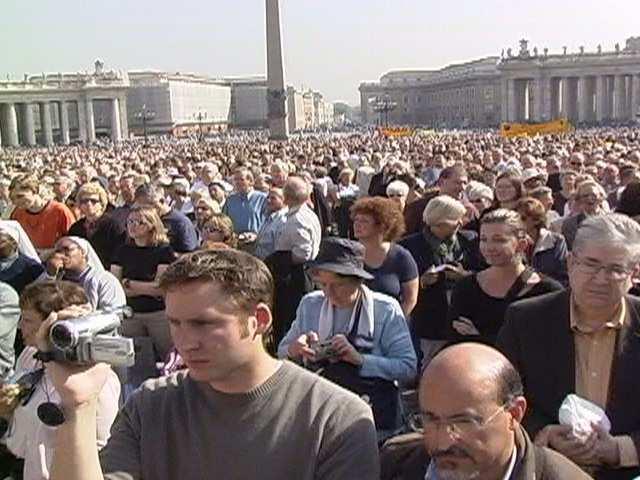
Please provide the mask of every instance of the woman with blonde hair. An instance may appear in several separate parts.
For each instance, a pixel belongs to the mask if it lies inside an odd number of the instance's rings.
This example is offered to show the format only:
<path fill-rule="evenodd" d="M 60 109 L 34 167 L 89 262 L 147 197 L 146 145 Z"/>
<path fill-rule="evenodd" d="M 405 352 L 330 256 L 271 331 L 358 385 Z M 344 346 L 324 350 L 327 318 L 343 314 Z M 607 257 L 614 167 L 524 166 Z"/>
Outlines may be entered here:
<path fill-rule="evenodd" d="M 237 248 L 238 239 L 233 227 L 233 223 L 229 216 L 220 213 L 216 213 L 211 216 L 204 224 L 202 228 L 202 248 L 206 249 L 211 247 L 210 245 L 222 243 L 232 248 Z"/>
<path fill-rule="evenodd" d="M 75 198 L 82 217 L 70 227 L 68 235 L 86 239 L 93 247 L 105 268 L 109 270 L 115 251 L 126 241 L 126 233 L 116 220 L 107 212 L 108 202 L 108 194 L 99 183 L 90 182 L 82 185 L 77 192 Z"/>
<path fill-rule="evenodd" d="M 201 238 L 203 237 L 202 233 L 205 223 L 215 215 L 221 213 L 221 208 L 219 203 L 208 196 L 201 196 L 197 201 L 194 201 L 195 209 L 195 220 L 194 222 L 197 230 Z"/>
<path fill-rule="evenodd" d="M 498 209 L 488 213 L 481 219 L 480 234 L 480 251 L 489 267 L 475 274 L 470 275 L 460 280 L 453 289 L 448 319 L 450 327 L 450 340 L 459 341 L 482 341 L 493 344 L 502 325 L 507 307 L 514 301 L 539 295 L 562 289 L 561 285 L 554 280 L 543 276 L 525 265 L 525 256 L 529 243 L 525 227 L 518 212 L 512 210 Z"/>
<path fill-rule="evenodd" d="M 169 244 L 166 230 L 155 208 L 146 206 L 137 206 L 132 208 L 127 219 L 127 230 L 130 241 L 120 247 L 116 252 L 110 271 L 122 282 L 127 298 L 127 304 L 133 309 L 133 317 L 123 322 L 122 333 L 130 337 L 150 337 L 153 343 L 156 359 L 162 361 L 166 356 L 172 345 L 168 324 L 164 312 L 165 307 L 161 291 L 158 285 L 158 279 L 170 263 L 177 257 Z"/>

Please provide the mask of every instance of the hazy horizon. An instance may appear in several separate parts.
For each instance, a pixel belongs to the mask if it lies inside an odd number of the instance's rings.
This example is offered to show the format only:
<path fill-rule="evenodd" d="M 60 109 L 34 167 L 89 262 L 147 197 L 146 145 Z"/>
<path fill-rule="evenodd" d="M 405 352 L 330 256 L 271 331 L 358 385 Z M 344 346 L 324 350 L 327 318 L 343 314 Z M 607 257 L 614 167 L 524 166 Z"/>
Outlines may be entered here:
<path fill-rule="evenodd" d="M 613 50 L 615 42 L 623 47 L 627 37 L 640 35 L 640 1 L 622 0 L 607 3 L 593 0 L 557 2 L 541 0 L 529 11 L 512 2 L 497 0 L 450 2 L 421 0 L 325 0 L 321 2 L 280 0 L 287 85 L 317 89 L 330 101 L 344 101 L 352 105 L 359 104 L 358 85 L 363 81 L 374 81 L 387 71 L 402 69 L 434 69 L 487 56 L 496 56 L 510 47 L 517 53 L 520 38 L 526 38 L 541 51 L 547 46 L 551 52 L 561 52 L 563 45 L 575 52 L 583 44 L 587 51 L 595 51 L 599 43 L 606 50 Z M 26 73 L 91 70 L 95 59 L 100 58 L 108 69 L 152 69 L 198 73 L 217 77 L 265 74 L 264 0 L 217 1 L 187 0 L 178 5 L 166 0 L 126 2 L 121 0 L 102 3 L 74 0 L 46 1 L 3 0 L 0 17 L 0 43 L 9 46 L 0 63 L 0 76 L 19 79 Z"/>

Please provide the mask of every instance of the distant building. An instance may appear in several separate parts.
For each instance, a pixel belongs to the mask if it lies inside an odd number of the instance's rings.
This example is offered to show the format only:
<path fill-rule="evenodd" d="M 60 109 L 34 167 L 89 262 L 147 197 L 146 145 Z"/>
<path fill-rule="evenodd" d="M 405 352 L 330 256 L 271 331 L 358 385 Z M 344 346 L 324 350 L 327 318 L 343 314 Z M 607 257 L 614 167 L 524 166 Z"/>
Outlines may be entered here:
<path fill-rule="evenodd" d="M 617 43 L 613 50 L 604 51 L 601 46 L 588 53 L 583 46 L 576 51 L 552 54 L 545 48 L 540 50 L 536 47 L 530 50 L 527 40 L 521 40 L 517 54 L 510 47 L 499 56 L 488 57 L 435 70 L 392 71 L 382 76 L 378 82 L 365 82 L 360 85 L 361 109 L 362 122 L 369 124 L 401 124 L 437 127 L 492 127 L 501 122 L 542 122 L 565 117 L 575 124 L 605 124 L 637 121 L 640 117 L 640 36 L 627 39 L 624 49 Z"/>
<path fill-rule="evenodd" d="M 382 76 L 379 82 L 371 83 L 361 83 L 360 88 L 362 121 L 369 124 L 384 123 L 402 124 L 447 127 L 472 126 L 493 126 L 499 124 L 501 113 L 501 88 L 500 73 L 497 68 L 498 57 L 488 57 L 479 60 L 446 67 L 440 70 L 410 71 L 392 71 Z M 387 113 L 388 119 L 374 110 L 376 101 L 381 99 L 395 107 Z"/>
<path fill-rule="evenodd" d="M 205 133 L 226 130 L 230 122 L 231 98 L 231 87 L 222 80 L 191 74 L 150 71 L 129 71 L 130 87 L 127 94 L 127 104 L 129 128 L 137 135 L 141 135 L 143 128 L 142 114 L 143 108 L 154 113 L 153 118 L 146 122 L 149 133 L 170 133 L 180 136 L 201 131 Z"/>
<path fill-rule="evenodd" d="M 22 80 L 0 80 L 0 146 L 68 144 L 74 142 L 90 143 L 101 137 L 109 136 L 116 143 L 132 135 L 163 134 L 182 136 L 220 132 L 230 128 L 268 128 L 267 83 L 264 75 L 234 78 L 216 78 L 188 73 L 149 70 L 128 72 L 105 69 L 103 61 L 97 60 L 91 73 L 86 72 L 25 75 Z M 291 132 L 333 125 L 333 107 L 317 92 L 289 87 L 287 91 L 289 107 L 288 120 Z"/>

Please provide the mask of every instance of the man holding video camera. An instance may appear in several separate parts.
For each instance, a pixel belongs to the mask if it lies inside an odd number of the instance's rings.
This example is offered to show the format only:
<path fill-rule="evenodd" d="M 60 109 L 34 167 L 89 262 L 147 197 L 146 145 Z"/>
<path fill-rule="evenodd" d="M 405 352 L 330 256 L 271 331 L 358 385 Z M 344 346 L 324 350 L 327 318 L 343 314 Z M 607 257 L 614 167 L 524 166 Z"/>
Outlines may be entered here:
<path fill-rule="evenodd" d="M 170 266 L 159 282 L 165 292 L 166 310 L 174 343 L 189 369 L 158 379 L 150 380 L 132 395 L 115 422 L 109 442 L 99 455 L 94 445 L 97 392 L 103 387 L 108 366 L 100 364 L 87 368 L 50 362 L 48 368 L 58 391 L 67 421 L 58 428 L 51 478 L 55 480 L 143 479 L 161 480 L 203 478 L 207 475 L 227 480 L 261 479 L 338 480 L 349 478 L 375 479 L 379 474 L 378 457 L 373 420 L 366 404 L 354 395 L 288 362 L 278 361 L 267 354 L 263 346 L 263 336 L 268 333 L 272 320 L 270 305 L 273 294 L 273 281 L 265 265 L 255 257 L 233 250 L 209 250 L 186 255 Z"/>

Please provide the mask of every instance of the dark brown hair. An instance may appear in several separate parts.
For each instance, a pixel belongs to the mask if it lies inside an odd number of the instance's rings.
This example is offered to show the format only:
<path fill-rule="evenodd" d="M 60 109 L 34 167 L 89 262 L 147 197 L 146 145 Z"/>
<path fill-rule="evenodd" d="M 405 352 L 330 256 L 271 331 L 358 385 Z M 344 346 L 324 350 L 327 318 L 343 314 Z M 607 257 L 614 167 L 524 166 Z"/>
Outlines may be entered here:
<path fill-rule="evenodd" d="M 546 211 L 542 203 L 537 199 L 529 197 L 521 198 L 516 205 L 515 209 L 520 215 L 523 221 L 528 217 L 534 220 L 537 228 L 545 227 L 547 223 Z"/>
<path fill-rule="evenodd" d="M 212 250 L 198 251 L 181 257 L 167 268 L 160 278 L 160 288 L 165 291 L 197 281 L 210 282 L 215 282 L 229 298 L 245 311 L 252 311 L 259 303 L 263 303 L 271 307 L 273 298 L 274 285 L 272 276 L 265 264 L 255 257 L 247 253 L 232 249 L 218 249 Z"/>
<path fill-rule="evenodd" d="M 29 285 L 21 292 L 19 303 L 21 309 L 27 309 L 34 310 L 45 319 L 53 312 L 59 311 L 72 305 L 83 305 L 89 303 L 89 301 L 84 290 L 80 285 L 67 281 L 48 281 Z"/>

